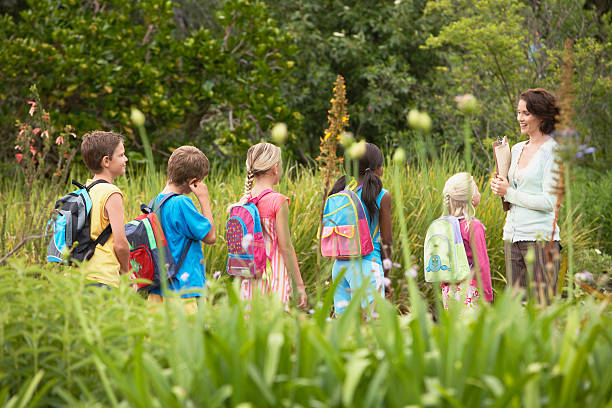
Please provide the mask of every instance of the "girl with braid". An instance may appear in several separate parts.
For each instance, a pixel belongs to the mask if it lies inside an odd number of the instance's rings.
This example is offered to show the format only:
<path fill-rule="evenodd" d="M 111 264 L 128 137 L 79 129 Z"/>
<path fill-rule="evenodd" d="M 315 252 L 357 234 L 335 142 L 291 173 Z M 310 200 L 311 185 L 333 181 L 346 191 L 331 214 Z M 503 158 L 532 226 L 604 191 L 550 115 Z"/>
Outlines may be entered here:
<path fill-rule="evenodd" d="M 246 161 L 246 174 L 244 194 L 239 203 L 244 204 L 252 197 L 258 197 L 257 206 L 262 224 L 266 253 L 271 259 L 268 269 L 259 279 L 243 279 L 241 283 L 241 299 L 252 299 L 254 289 L 267 294 L 275 294 L 283 304 L 287 304 L 292 291 L 290 272 L 296 286 L 298 307 L 303 308 L 307 307 L 307 298 L 297 259 L 290 235 L 288 198 L 272 189 L 278 184 L 282 174 L 281 148 L 269 143 L 259 143 L 249 148 Z"/>
<path fill-rule="evenodd" d="M 377 146 L 371 143 L 366 143 L 366 151 L 358 161 L 358 185 L 355 192 L 363 203 L 374 248 L 372 252 L 358 259 L 343 260 L 335 259 L 332 269 L 332 277 L 334 281 L 341 275 L 340 281 L 334 294 L 334 307 L 336 316 L 342 315 L 353 296 L 352 294 L 364 285 L 368 285 L 366 292 L 366 297 L 362 302 L 362 308 L 373 308 L 374 290 L 385 296 L 385 281 L 389 282 L 387 275 L 391 267 L 392 229 L 391 194 L 383 188 L 381 177 L 383 173 L 383 154 Z M 345 189 L 347 183 L 346 176 L 342 176 L 335 183 L 329 195 L 337 193 Z"/>
<path fill-rule="evenodd" d="M 480 202 L 481 196 L 472 176 L 465 171 L 454 175 L 447 180 L 443 189 L 444 203 L 444 213 L 458 218 L 464 246 L 470 267 L 474 272 L 477 268 L 480 272 L 480 279 L 485 300 L 489 302 L 493 302 L 493 295 L 490 271 L 490 264 L 486 245 L 485 228 L 481 222 L 475 218 L 475 208 Z M 454 284 L 441 282 L 442 297 L 444 308 L 448 309 L 450 300 L 453 299 L 464 303 L 466 309 L 473 310 L 477 308 L 476 300 L 480 297 L 478 279 L 474 273 L 467 281 Z"/>

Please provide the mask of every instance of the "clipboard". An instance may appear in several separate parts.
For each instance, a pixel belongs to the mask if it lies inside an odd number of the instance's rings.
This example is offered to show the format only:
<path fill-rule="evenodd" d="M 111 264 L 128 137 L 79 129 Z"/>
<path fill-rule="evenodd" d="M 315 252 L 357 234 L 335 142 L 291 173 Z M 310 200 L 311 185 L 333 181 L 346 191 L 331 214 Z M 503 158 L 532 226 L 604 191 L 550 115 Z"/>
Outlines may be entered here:
<path fill-rule="evenodd" d="M 504 139 L 498 137 L 492 144 L 495 161 L 496 169 L 496 174 L 505 177 L 507 180 L 510 165 L 511 161 L 511 153 L 508 141 L 506 137 L 502 138 Z M 504 201 L 503 197 L 500 197 L 504 211 L 509 211 L 511 203 Z"/>

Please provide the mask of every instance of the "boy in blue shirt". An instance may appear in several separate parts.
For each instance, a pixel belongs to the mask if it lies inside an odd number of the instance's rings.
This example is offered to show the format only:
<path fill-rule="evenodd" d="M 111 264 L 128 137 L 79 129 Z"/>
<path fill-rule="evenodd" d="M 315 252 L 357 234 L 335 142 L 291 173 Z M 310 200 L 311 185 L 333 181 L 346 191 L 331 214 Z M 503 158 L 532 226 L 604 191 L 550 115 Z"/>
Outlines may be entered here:
<path fill-rule="evenodd" d="M 200 241 L 210 245 L 215 244 L 216 238 L 213 218 L 209 200 L 207 185 L 201 180 L 209 173 L 210 166 L 207 158 L 198 148 L 191 146 L 183 146 L 176 149 L 168 160 L 167 181 L 165 188 L 154 198 L 154 203 L 159 203 L 166 194 L 179 194 L 170 198 L 163 204 L 158 214 L 170 250 L 174 259 L 177 264 L 186 246 L 190 245 L 182 265 L 176 276 L 168 284 L 169 290 L 180 292 L 181 297 L 185 302 L 185 307 L 188 312 L 195 312 L 197 308 L 197 299 L 202 293 L 206 281 L 205 272 L 205 262 Z M 149 295 L 149 303 L 163 303 L 163 295 L 160 287 L 152 290 Z M 186 195 L 193 193 L 200 204 L 201 212 L 198 211 L 191 198 Z"/>

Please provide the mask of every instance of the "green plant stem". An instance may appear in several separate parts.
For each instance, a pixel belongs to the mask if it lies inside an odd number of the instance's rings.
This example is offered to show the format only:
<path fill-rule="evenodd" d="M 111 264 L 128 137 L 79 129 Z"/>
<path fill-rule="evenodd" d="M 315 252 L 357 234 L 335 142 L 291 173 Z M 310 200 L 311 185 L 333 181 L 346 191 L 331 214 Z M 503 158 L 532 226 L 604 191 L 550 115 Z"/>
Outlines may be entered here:
<path fill-rule="evenodd" d="M 568 263 L 567 267 L 568 275 L 568 293 L 570 301 L 574 298 L 574 243 L 573 224 L 572 215 L 573 217 L 572 204 L 572 200 L 570 182 L 571 163 L 567 160 L 564 174 L 565 180 L 565 186 L 566 190 L 565 197 L 567 207 L 566 212 L 566 219 L 568 242 Z"/>

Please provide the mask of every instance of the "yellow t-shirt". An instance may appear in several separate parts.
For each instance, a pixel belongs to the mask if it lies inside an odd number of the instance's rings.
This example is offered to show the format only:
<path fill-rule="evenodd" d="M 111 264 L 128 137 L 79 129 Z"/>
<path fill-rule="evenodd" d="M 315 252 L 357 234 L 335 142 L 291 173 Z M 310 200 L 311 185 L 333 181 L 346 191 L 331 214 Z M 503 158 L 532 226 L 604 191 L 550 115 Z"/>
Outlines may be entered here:
<path fill-rule="evenodd" d="M 114 251 L 114 238 L 112 234 L 103 246 L 98 244 L 92 257 L 84 268 L 86 274 L 88 279 L 107 285 L 115 287 L 119 286 L 120 265 L 118 260 Z M 90 214 L 90 236 L 94 241 L 110 222 L 108 218 L 104 216 L 104 208 L 107 200 L 113 193 L 119 193 L 123 197 L 121 190 L 115 185 L 108 183 L 99 183 L 89 191 L 92 202 L 92 206 Z M 92 184 L 93 180 L 88 179 L 86 185 Z"/>

